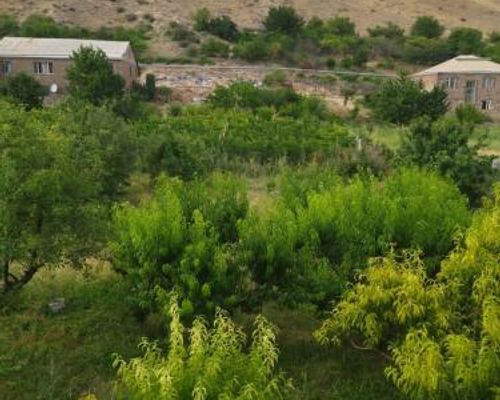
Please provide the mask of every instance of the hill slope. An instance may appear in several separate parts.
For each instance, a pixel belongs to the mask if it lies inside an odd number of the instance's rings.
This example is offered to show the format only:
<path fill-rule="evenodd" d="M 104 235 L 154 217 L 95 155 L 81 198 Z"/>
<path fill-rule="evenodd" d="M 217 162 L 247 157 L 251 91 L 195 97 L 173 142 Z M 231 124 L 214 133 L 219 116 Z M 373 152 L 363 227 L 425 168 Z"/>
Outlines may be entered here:
<path fill-rule="evenodd" d="M 290 0 L 286 1 L 274 0 L 85 0 L 0 0 L 0 12 L 16 14 L 21 18 L 34 13 L 42 13 L 52 16 L 59 21 L 73 23 L 90 27 L 98 27 L 103 25 L 126 24 L 133 14 L 137 16 L 135 23 L 148 14 L 155 18 L 155 29 L 159 32 L 163 32 L 166 24 L 172 20 L 187 21 L 194 11 L 201 7 L 206 7 L 215 13 L 229 14 L 238 24 L 247 27 L 257 27 L 270 6 L 284 4 L 293 6 L 307 18 L 316 15 L 325 18 L 340 14 L 353 18 L 361 31 L 372 25 L 393 21 L 407 28 L 418 15 L 433 15 L 442 21 L 447 27 L 468 26 L 479 28 L 486 32 L 496 29 L 500 11 L 500 1 L 496 0 L 320 0 Z"/>

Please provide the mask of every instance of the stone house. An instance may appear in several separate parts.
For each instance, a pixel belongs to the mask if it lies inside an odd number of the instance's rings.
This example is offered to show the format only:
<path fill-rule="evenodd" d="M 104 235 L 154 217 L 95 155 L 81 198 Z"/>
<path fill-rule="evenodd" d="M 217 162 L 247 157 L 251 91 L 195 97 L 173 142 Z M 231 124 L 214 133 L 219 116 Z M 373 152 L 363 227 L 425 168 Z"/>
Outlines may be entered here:
<path fill-rule="evenodd" d="M 414 75 L 415 78 L 421 81 L 426 89 L 430 90 L 434 87 L 439 85 L 446 89 L 451 108 L 454 109 L 463 104 L 470 104 L 486 113 L 500 115 L 500 64 L 495 63 L 487 59 L 471 55 L 461 55 L 428 69 Z"/>
<path fill-rule="evenodd" d="M 8 75 L 23 72 L 33 76 L 54 93 L 62 91 L 67 87 L 66 68 L 70 65 L 72 53 L 83 47 L 91 47 L 95 49 L 102 49 L 113 66 L 114 71 L 123 77 L 128 88 L 139 76 L 138 65 L 129 42 L 107 41 L 69 39 L 5 37 L 0 41 L 0 80 Z"/>

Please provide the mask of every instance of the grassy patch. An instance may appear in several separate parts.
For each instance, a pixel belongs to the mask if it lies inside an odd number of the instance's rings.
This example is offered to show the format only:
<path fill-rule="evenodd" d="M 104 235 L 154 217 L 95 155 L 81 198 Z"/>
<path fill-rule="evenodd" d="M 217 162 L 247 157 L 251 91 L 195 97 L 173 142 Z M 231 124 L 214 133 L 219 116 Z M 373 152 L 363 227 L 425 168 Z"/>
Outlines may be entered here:
<path fill-rule="evenodd" d="M 128 356 L 138 354 L 137 345 L 139 337 L 148 333 L 137 323 L 126 302 L 127 288 L 119 277 L 108 268 L 100 266 L 90 270 L 78 271 L 65 268 L 41 271 L 23 291 L 3 302 L 0 317 L 0 399 L 59 399 L 76 398 L 85 393 L 91 391 L 105 398 L 110 388 L 110 379 L 115 375 L 111 365 L 113 353 L 118 353 Z M 65 298 L 66 308 L 59 314 L 52 314 L 48 307 L 48 302 L 61 297 Z"/>
<path fill-rule="evenodd" d="M 91 392 L 101 399 L 111 398 L 111 383 L 114 377 L 112 366 L 113 353 L 118 353 L 127 358 L 139 355 L 137 345 L 142 336 L 157 337 L 159 331 L 158 324 L 152 323 L 149 318 L 144 324 L 136 319 L 126 301 L 128 289 L 121 278 L 105 266 L 98 266 L 87 270 L 77 271 L 66 268 L 42 271 L 34 279 L 22 292 L 3 303 L 0 315 L 0 398 L 8 400 L 61 399 L 74 399 Z M 322 347 L 315 343 L 312 334 L 320 322 L 313 314 L 305 310 L 288 310 L 269 303 L 263 310 L 263 314 L 279 327 L 280 366 L 293 381 L 299 392 L 297 399 L 334 399 L 367 400 L 398 399 L 396 392 L 383 376 L 383 361 L 378 355 L 345 349 L 335 350 Z M 49 312 L 48 303 L 58 297 L 65 297 L 66 307 L 62 313 L 54 315 Z M 255 315 L 241 314 L 236 317 L 237 322 L 249 326 Z"/>

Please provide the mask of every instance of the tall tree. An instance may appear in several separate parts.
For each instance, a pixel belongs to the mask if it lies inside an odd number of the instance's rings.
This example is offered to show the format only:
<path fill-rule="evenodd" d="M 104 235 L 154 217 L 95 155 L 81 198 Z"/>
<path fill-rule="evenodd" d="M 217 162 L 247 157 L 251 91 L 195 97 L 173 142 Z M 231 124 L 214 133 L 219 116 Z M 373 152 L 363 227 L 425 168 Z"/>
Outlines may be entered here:
<path fill-rule="evenodd" d="M 426 116 L 433 120 L 437 119 L 448 111 L 449 106 L 446 91 L 440 87 L 436 87 L 430 91 L 425 90 L 420 82 L 415 81 L 405 74 L 401 74 L 398 79 L 390 80 L 385 81 L 375 92 L 366 97 L 366 104 L 371 109 L 376 117 L 381 120 L 399 124 L 408 124 L 417 117 Z"/>
<path fill-rule="evenodd" d="M 73 135 L 63 134 L 55 123 L 55 112 L 48 110 L 26 112 L 18 107 L 4 103 L 0 107 L 0 202 L 0 269 L 2 290 L 7 292 L 19 289 L 29 282 L 39 269 L 46 266 L 79 261 L 97 247 L 103 225 L 105 208 L 100 201 L 102 162 L 95 147 Z"/>
<path fill-rule="evenodd" d="M 487 194 L 493 179 L 493 173 L 490 159 L 479 155 L 477 151 L 481 148 L 481 143 L 474 145 L 469 144 L 473 131 L 473 126 L 465 121 L 461 123 L 454 118 L 446 117 L 434 122 L 427 118 L 416 121 L 404 137 L 400 153 L 401 157 L 405 160 L 416 165 L 437 170 L 441 174 L 454 180 L 463 193 L 467 195 L 473 206 L 480 205 L 481 197 Z"/>
<path fill-rule="evenodd" d="M 99 49 L 97 50 L 90 47 L 83 47 L 72 54 L 72 62 L 67 71 L 67 78 L 69 82 L 69 90 L 71 95 L 75 98 L 88 101 L 95 105 L 100 105 L 108 99 L 114 98 L 122 96 L 124 89 L 124 79 L 119 75 L 114 73 L 112 65 L 103 51 Z"/>

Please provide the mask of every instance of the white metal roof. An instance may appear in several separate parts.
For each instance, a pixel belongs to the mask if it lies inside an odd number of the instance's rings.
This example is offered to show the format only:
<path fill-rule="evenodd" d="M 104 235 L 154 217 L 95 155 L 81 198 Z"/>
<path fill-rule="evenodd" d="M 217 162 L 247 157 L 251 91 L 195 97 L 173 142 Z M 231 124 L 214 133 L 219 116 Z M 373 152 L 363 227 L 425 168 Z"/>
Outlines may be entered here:
<path fill-rule="evenodd" d="M 447 73 L 454 74 L 458 73 L 467 74 L 487 74 L 500 73 L 500 64 L 494 63 L 488 59 L 482 58 L 472 55 L 461 55 L 416 74 L 414 76 L 421 76 L 434 74 Z"/>
<path fill-rule="evenodd" d="M 83 46 L 103 50 L 109 59 L 116 60 L 123 59 L 129 46 L 129 42 L 92 40 L 69 39 L 61 38 L 36 38 L 14 37 L 4 37 L 0 42 L 0 57 L 8 58 L 39 58 L 66 59 L 70 58 L 73 53 Z"/>

